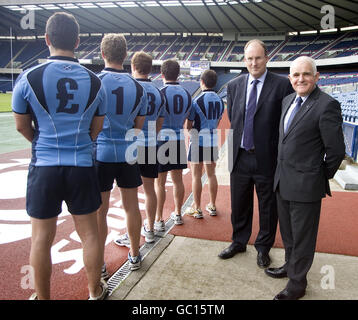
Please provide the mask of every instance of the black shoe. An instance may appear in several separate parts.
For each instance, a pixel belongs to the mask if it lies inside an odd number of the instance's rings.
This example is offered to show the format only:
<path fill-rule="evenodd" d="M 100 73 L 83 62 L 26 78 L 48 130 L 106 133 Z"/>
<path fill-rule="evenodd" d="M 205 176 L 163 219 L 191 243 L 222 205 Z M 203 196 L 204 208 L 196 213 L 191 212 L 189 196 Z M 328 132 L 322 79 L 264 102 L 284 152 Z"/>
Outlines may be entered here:
<path fill-rule="evenodd" d="M 247 251 L 246 250 L 246 246 L 236 243 L 232 243 L 229 247 L 226 248 L 217 256 L 222 259 L 227 259 L 231 258 L 238 253 Z"/>
<path fill-rule="evenodd" d="M 304 296 L 305 294 L 305 290 L 301 292 L 291 292 L 286 288 L 283 290 L 275 296 L 273 300 L 297 300 Z"/>
<path fill-rule="evenodd" d="M 269 266 L 271 262 L 271 260 L 268 253 L 258 252 L 257 257 L 257 265 L 261 268 L 265 268 Z"/>
<path fill-rule="evenodd" d="M 282 278 L 287 277 L 287 271 L 285 270 L 283 266 L 282 267 L 276 268 L 269 268 L 265 269 L 265 274 L 273 278 Z"/>

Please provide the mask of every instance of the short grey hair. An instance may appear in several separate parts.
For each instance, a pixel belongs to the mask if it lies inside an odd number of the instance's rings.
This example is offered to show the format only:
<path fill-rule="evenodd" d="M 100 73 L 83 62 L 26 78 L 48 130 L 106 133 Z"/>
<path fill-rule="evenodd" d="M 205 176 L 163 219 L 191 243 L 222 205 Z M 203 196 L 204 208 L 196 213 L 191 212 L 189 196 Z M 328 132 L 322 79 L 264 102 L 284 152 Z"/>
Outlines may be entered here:
<path fill-rule="evenodd" d="M 293 61 L 290 66 L 290 75 L 292 72 L 292 68 L 294 64 L 301 62 L 306 62 L 310 63 L 311 67 L 312 67 L 313 75 L 315 76 L 317 72 L 317 68 L 316 63 L 314 59 L 308 56 L 300 56 Z"/>

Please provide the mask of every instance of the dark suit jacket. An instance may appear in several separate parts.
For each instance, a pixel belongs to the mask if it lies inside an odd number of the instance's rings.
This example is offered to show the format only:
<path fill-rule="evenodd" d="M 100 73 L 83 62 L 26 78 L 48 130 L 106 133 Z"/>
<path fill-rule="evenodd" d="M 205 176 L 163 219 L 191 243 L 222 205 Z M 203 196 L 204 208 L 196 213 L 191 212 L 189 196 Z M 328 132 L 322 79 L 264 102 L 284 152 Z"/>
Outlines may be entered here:
<path fill-rule="evenodd" d="M 258 102 L 254 118 L 254 142 L 257 161 L 257 173 L 267 176 L 273 176 L 276 168 L 278 140 L 278 130 L 281 113 L 282 100 L 286 96 L 293 92 L 291 85 L 288 78 L 272 73 L 268 71 L 262 89 Z M 230 81 L 227 90 L 227 104 L 228 116 L 231 123 L 232 136 L 229 136 L 229 169 L 231 173 L 236 161 L 241 143 L 244 126 L 246 103 L 246 94 L 248 82 L 248 74 L 244 74 Z"/>
<path fill-rule="evenodd" d="M 328 180 L 332 178 L 338 169 L 345 154 L 345 147 L 342 129 L 342 121 L 341 110 L 339 102 L 316 87 L 303 104 L 298 111 L 286 133 L 282 130 L 285 116 L 296 95 L 296 93 L 290 95 L 283 100 L 282 109 L 282 115 L 280 123 L 280 131 L 277 168 L 275 173 L 274 190 L 279 186 L 280 195 L 284 200 L 302 202 L 311 202 L 318 201 L 327 194 L 331 196 Z"/>

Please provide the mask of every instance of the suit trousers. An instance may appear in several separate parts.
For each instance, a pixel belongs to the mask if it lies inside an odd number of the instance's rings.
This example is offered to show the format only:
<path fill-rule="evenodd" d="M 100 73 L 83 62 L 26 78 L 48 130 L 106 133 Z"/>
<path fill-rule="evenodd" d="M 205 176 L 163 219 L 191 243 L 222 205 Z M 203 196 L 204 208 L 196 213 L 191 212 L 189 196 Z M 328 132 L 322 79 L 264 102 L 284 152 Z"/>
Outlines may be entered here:
<path fill-rule="evenodd" d="M 289 201 L 282 199 L 278 190 L 276 193 L 277 199 L 278 213 L 280 230 L 285 250 L 285 260 L 286 262 L 284 267 L 287 272 L 289 280 L 286 288 L 291 291 L 300 293 L 306 289 L 307 285 L 307 274 L 313 262 L 315 250 L 321 207 L 321 200 L 314 202 L 301 202 Z"/>
<path fill-rule="evenodd" d="M 252 231 L 252 227 L 254 200 L 254 187 L 258 198 L 259 210 L 259 223 L 260 229 L 255 241 L 255 247 L 258 252 L 268 253 L 272 246 L 275 240 L 278 219 L 277 214 L 277 208 L 275 195 L 273 191 L 273 176 L 266 176 L 258 174 L 256 156 L 254 152 L 251 153 L 240 148 L 238 157 L 230 176 L 231 198 L 231 219 L 233 230 L 232 241 L 236 243 L 246 246 L 250 238 Z"/>

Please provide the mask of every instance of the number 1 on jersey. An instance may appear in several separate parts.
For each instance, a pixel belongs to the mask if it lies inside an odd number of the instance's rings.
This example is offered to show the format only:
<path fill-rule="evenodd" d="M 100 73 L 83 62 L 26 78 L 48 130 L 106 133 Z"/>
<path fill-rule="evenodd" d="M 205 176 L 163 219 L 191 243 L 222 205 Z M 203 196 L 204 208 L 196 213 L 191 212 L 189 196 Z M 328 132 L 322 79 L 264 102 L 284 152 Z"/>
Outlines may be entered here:
<path fill-rule="evenodd" d="M 116 114 L 120 115 L 123 114 L 123 87 L 119 87 L 111 92 L 115 95 L 116 95 Z"/>

